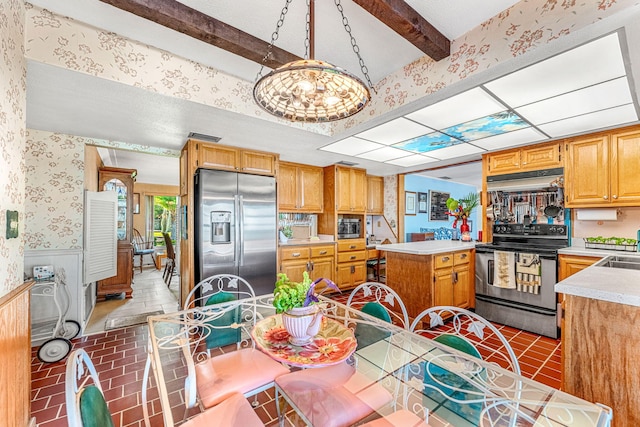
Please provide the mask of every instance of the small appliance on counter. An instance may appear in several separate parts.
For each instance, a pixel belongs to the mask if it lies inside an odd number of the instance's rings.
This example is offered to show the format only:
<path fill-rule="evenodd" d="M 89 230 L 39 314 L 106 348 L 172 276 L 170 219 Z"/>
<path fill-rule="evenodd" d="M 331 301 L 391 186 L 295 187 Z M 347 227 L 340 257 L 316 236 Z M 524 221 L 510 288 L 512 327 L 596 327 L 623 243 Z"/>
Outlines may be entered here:
<path fill-rule="evenodd" d="M 338 238 L 342 239 L 359 238 L 361 237 L 361 219 L 357 218 L 338 218 Z"/>
<path fill-rule="evenodd" d="M 47 265 L 43 266 L 33 266 L 33 278 L 38 281 L 52 280 L 54 277 L 54 267 L 51 265 Z"/>

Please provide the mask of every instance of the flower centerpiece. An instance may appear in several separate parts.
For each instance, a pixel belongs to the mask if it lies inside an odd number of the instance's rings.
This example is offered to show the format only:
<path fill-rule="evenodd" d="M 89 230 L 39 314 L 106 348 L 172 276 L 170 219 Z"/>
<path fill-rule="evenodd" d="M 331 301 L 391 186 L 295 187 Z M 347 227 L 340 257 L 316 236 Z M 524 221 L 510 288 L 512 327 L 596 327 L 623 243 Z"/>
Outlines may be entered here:
<path fill-rule="evenodd" d="M 292 345 L 305 345 L 318 333 L 322 318 L 322 313 L 316 304 L 319 300 L 315 292 L 316 286 L 322 282 L 326 282 L 328 288 L 341 292 L 335 283 L 329 279 L 321 278 L 312 281 L 305 270 L 302 282 L 293 282 L 283 273 L 279 273 L 275 286 L 273 304 L 277 313 L 281 313 L 283 325 L 291 336 L 289 340 Z"/>
<path fill-rule="evenodd" d="M 480 198 L 478 193 L 473 192 L 458 200 L 450 198 L 446 201 L 446 205 L 449 211 L 447 214 L 455 218 L 452 226 L 456 229 L 458 221 L 461 221 L 460 231 L 463 236 L 463 240 L 471 240 L 470 232 L 470 228 L 467 222 L 467 220 L 470 215 L 472 210 L 478 206 L 480 202 Z"/>

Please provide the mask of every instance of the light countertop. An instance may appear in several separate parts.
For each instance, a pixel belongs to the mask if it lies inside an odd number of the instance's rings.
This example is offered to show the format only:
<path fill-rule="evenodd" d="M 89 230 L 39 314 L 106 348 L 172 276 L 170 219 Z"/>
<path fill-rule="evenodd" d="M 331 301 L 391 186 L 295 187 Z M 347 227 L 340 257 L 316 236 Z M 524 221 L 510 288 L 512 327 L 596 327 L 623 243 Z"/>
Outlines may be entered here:
<path fill-rule="evenodd" d="M 583 246 L 572 246 L 558 250 L 558 254 L 567 255 L 585 256 L 598 257 L 604 257 L 612 255 L 633 256 L 640 257 L 640 253 L 636 252 L 624 251 L 618 251 L 599 249 L 594 249 L 586 248 Z"/>
<path fill-rule="evenodd" d="M 474 249 L 475 245 L 475 242 L 466 242 L 450 240 L 432 240 L 430 241 L 425 241 L 402 243 L 380 245 L 376 245 L 376 249 L 388 252 L 394 252 L 418 255 L 426 255 L 442 253 L 454 251 Z"/>
<path fill-rule="evenodd" d="M 562 293 L 582 297 L 635 306 L 640 307 L 640 271 L 628 269 L 591 266 L 563 280 L 555 285 L 555 292 Z"/>
<path fill-rule="evenodd" d="M 300 246 L 321 245 L 333 245 L 337 243 L 335 241 L 322 239 L 317 240 L 313 239 L 289 239 L 285 244 L 280 240 L 279 244 L 280 247 L 291 246 Z"/>

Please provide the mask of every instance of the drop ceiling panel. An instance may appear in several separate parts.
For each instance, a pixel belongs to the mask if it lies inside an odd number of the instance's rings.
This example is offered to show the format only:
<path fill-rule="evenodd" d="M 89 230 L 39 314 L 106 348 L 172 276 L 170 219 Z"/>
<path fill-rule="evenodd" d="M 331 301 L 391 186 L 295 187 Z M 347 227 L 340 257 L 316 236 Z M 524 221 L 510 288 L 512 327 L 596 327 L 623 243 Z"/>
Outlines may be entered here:
<path fill-rule="evenodd" d="M 357 137 L 365 139 L 387 145 L 389 145 L 413 138 L 432 132 L 434 130 L 404 118 L 399 118 L 383 124 L 356 135 Z"/>
<path fill-rule="evenodd" d="M 518 107 L 585 87 L 626 75 L 617 32 L 564 53 L 548 59 L 483 85 L 500 99 L 513 107 Z"/>
<path fill-rule="evenodd" d="M 358 157 L 376 161 L 384 162 L 395 159 L 408 156 L 412 154 L 406 151 L 387 146 L 383 148 L 361 154 L 356 157 Z"/>
<path fill-rule="evenodd" d="M 485 91 L 478 87 L 419 110 L 405 116 L 410 119 L 435 129 L 442 129 L 506 110 L 506 106 L 499 102 Z"/>
<path fill-rule="evenodd" d="M 626 105 L 566 119 L 538 126 L 543 131 L 552 137 L 560 137 L 568 135 L 583 133 L 593 130 L 620 125 L 637 121 L 638 117 L 635 108 L 633 104 Z"/>
<path fill-rule="evenodd" d="M 551 98 L 516 109 L 518 113 L 534 124 L 541 124 L 576 116 L 631 103 L 632 99 L 626 77 L 623 77 L 589 87 Z"/>
<path fill-rule="evenodd" d="M 409 155 L 411 156 L 404 157 L 397 159 L 391 160 L 384 163 L 392 164 L 398 166 L 404 167 L 408 167 L 434 162 L 438 160 L 436 159 L 421 155 Z"/>
<path fill-rule="evenodd" d="M 456 145 L 437 150 L 429 153 L 429 155 L 442 160 L 447 159 L 481 153 L 485 151 L 483 149 L 467 143 Z"/>
<path fill-rule="evenodd" d="M 319 148 L 322 150 L 347 155 L 355 156 L 362 153 L 378 149 L 385 146 L 380 144 L 354 137 L 349 137 L 329 145 Z"/>
<path fill-rule="evenodd" d="M 494 150 L 507 148 L 529 143 L 542 141 L 549 138 L 534 128 L 530 127 L 511 132 L 486 138 L 472 142 L 473 144 L 487 150 Z"/>

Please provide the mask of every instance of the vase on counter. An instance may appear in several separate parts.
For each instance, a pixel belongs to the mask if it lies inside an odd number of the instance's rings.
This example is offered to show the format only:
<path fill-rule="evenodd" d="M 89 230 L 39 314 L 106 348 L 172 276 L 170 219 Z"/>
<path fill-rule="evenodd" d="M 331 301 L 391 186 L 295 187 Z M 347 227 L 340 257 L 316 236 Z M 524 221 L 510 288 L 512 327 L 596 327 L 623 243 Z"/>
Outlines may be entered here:
<path fill-rule="evenodd" d="M 464 241 L 470 241 L 472 240 L 470 231 L 470 227 L 467 221 L 467 218 L 463 216 L 462 220 L 462 224 L 460 226 L 461 240 Z"/>

